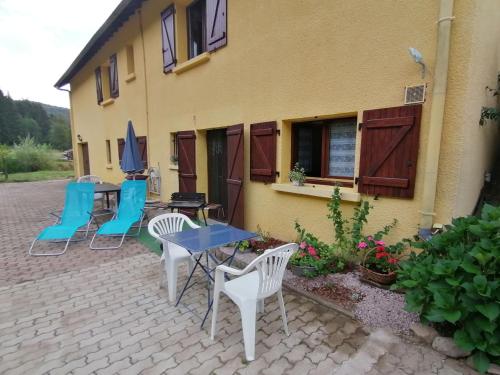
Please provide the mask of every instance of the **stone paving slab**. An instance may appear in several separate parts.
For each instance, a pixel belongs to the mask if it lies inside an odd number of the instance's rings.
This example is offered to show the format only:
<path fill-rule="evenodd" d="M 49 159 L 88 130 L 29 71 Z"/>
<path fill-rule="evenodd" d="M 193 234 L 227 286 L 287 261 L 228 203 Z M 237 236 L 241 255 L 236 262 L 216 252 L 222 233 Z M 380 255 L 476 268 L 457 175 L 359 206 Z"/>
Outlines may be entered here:
<path fill-rule="evenodd" d="M 159 257 L 149 252 L 133 240 L 127 240 L 122 250 L 95 253 L 86 248 L 86 242 L 72 245 L 67 254 L 53 258 L 30 258 L 26 256 L 28 241 L 46 223 L 36 220 L 63 203 L 61 197 L 65 182 L 0 185 L 0 217 L 2 241 L 0 245 L 0 338 L 0 374 L 293 374 L 343 374 L 356 372 L 362 374 L 474 374 L 461 362 L 448 360 L 428 347 L 412 343 L 385 332 L 370 332 L 350 318 L 290 292 L 284 292 L 291 336 L 283 334 L 277 299 L 271 296 L 266 302 L 265 313 L 258 316 L 256 338 L 256 360 L 250 363 L 245 362 L 239 309 L 224 296 L 221 300 L 218 333 L 214 342 L 209 339 L 208 325 L 201 331 L 198 318 L 184 306 L 176 307 L 168 302 L 165 289 L 159 289 Z M 195 277 L 201 282 L 187 292 L 185 304 L 200 316 L 207 302 L 203 274 Z M 180 273 L 179 286 L 184 284 L 187 271 L 183 269 Z M 9 204 L 3 200 L 9 196 Z"/>

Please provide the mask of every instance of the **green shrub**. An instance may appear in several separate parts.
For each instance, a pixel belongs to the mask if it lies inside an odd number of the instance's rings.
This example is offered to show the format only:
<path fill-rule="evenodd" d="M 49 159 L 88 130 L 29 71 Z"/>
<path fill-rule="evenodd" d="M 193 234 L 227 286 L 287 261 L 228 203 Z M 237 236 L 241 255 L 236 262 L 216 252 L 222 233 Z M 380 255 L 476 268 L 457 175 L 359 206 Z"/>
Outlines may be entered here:
<path fill-rule="evenodd" d="M 485 204 L 480 217 L 471 216 L 454 219 L 445 232 L 435 236 L 430 241 L 419 244 L 423 251 L 417 255 L 412 253 L 409 260 L 401 263 L 401 268 L 398 272 L 398 281 L 395 287 L 406 288 L 406 310 L 419 313 L 422 321 L 433 323 L 438 329 L 445 327 L 453 333 L 455 343 L 464 350 L 473 352 L 473 358 L 476 368 L 483 373 L 487 370 L 491 361 L 498 363 L 500 358 L 500 208 Z"/>
<path fill-rule="evenodd" d="M 40 145 L 36 143 L 34 138 L 28 136 L 13 146 L 13 147 L 7 158 L 6 164 L 9 173 L 24 172 L 31 172 L 41 170 L 53 170 L 56 166 L 57 155 L 49 146 L 44 144 Z"/>

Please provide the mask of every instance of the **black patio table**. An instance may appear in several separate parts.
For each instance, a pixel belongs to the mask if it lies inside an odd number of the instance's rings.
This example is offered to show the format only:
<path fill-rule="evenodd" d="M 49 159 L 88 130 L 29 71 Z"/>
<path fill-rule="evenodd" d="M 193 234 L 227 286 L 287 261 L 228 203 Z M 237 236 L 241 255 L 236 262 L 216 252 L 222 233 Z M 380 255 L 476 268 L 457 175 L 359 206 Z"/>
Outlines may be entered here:
<path fill-rule="evenodd" d="M 104 193 L 106 196 L 107 208 L 110 209 L 109 193 L 116 193 L 116 201 L 117 205 L 119 204 L 121 187 L 117 185 L 104 182 L 106 183 L 96 183 L 95 186 L 95 193 Z"/>
<path fill-rule="evenodd" d="M 185 200 L 179 201 L 174 200 L 167 202 L 166 207 L 171 209 L 171 213 L 175 209 L 179 210 L 184 209 L 195 209 L 196 211 L 201 210 L 202 212 L 203 217 L 205 225 L 206 226 L 207 226 L 207 222 L 204 210 L 205 204 L 205 203 L 206 202 L 197 200 L 198 201 L 183 201 Z"/>
<path fill-rule="evenodd" d="M 216 265 L 227 263 L 230 267 L 235 255 L 241 241 L 247 240 L 258 236 L 256 233 L 250 232 L 233 227 L 229 225 L 216 224 L 195 229 L 191 229 L 170 234 L 160 235 L 161 238 L 185 248 L 193 257 L 196 262 L 181 293 L 177 299 L 176 306 L 179 304 L 186 290 L 195 284 L 189 285 L 196 268 L 199 266 L 207 276 L 207 302 L 208 308 L 202 320 L 201 326 L 202 328 L 212 307 L 213 301 L 211 297 L 210 283 L 214 281 L 213 273 L 216 267 L 210 269 L 208 257 L 210 257 Z M 221 261 L 208 252 L 212 250 L 232 243 L 236 243 L 232 255 L 225 260 Z M 206 258 L 206 266 L 201 263 L 203 254 Z"/>

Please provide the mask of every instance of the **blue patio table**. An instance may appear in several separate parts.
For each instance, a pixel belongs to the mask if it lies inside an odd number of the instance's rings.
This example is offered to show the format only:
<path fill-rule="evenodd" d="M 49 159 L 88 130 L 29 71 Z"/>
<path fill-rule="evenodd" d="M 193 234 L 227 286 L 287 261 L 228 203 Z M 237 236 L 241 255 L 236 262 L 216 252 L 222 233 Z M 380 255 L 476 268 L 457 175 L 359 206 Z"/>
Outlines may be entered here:
<path fill-rule="evenodd" d="M 211 298 L 210 283 L 214 281 L 213 273 L 216 267 L 210 268 L 208 258 L 210 257 L 216 265 L 227 263 L 230 267 L 241 241 L 247 240 L 259 236 L 255 233 L 246 231 L 227 225 L 216 224 L 195 229 L 191 229 L 171 234 L 160 235 L 163 239 L 176 244 L 186 249 L 194 256 L 195 264 L 182 291 L 177 300 L 176 307 L 179 304 L 186 290 L 195 284 L 189 285 L 196 268 L 199 266 L 207 276 L 207 302 L 208 308 L 202 320 L 201 326 L 202 328 L 212 307 L 213 300 Z M 210 250 L 236 242 L 232 255 L 223 261 L 220 261 L 209 252 Z M 206 265 L 201 264 L 202 258 L 205 254 L 206 261 Z"/>

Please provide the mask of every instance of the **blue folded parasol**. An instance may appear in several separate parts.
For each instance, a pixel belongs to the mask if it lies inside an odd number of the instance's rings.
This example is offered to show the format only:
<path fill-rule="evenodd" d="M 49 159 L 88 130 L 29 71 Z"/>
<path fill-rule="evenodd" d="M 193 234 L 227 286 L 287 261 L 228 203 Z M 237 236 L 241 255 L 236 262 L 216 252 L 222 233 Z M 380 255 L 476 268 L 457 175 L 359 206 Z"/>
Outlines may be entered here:
<path fill-rule="evenodd" d="M 131 121 L 129 120 L 128 124 L 127 133 L 120 166 L 123 172 L 129 174 L 140 174 L 144 172 L 144 166 L 135 134 L 133 126 Z"/>

